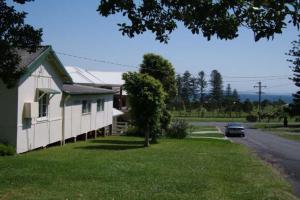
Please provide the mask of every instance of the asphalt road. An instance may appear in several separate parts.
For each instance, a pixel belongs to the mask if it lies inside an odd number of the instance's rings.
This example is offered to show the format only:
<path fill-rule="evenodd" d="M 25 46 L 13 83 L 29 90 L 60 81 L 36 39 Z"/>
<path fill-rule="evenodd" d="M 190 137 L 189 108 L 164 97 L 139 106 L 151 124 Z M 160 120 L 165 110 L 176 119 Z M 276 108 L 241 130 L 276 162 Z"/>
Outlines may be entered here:
<path fill-rule="evenodd" d="M 293 188 L 295 194 L 300 198 L 300 142 L 288 140 L 278 136 L 256 129 L 252 129 L 250 124 L 244 124 L 245 128 L 245 137 L 230 137 L 229 139 L 234 142 L 239 143 L 245 145 L 256 152 L 263 160 L 265 160 L 278 169 L 279 169 L 291 184 Z M 199 125 L 207 125 L 218 126 L 224 133 L 224 127 L 227 123 L 209 122 L 204 123 L 200 122 L 195 122 L 192 124 Z"/>

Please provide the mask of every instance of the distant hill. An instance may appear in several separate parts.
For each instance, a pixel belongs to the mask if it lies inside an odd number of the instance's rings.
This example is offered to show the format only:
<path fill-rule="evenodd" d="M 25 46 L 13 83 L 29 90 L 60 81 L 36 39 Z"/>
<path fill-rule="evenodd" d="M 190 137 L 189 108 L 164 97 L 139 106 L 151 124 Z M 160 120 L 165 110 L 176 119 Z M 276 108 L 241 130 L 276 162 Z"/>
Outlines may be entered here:
<path fill-rule="evenodd" d="M 284 94 L 280 95 L 282 94 L 263 94 L 262 96 L 262 100 L 266 99 L 270 101 L 275 101 L 279 99 L 279 98 L 286 102 L 287 103 L 292 103 L 293 99 L 292 101 L 292 95 Z M 243 101 L 247 99 L 247 98 L 251 100 L 252 101 L 258 101 L 258 95 L 256 94 L 245 94 L 241 93 L 243 94 L 239 94 L 241 101 Z"/>

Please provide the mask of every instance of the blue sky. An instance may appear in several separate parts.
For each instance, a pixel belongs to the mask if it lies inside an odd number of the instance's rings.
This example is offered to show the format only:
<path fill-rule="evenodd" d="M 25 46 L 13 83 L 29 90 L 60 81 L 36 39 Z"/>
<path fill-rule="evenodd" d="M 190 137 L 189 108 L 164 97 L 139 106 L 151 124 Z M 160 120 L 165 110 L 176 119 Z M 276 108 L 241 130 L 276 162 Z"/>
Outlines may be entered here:
<path fill-rule="evenodd" d="M 37 0 L 22 5 L 8 3 L 15 5 L 18 10 L 23 10 L 28 12 L 26 22 L 34 26 L 43 28 L 43 44 L 52 45 L 55 51 L 85 57 L 103 60 L 130 65 L 137 66 L 141 63 L 143 55 L 148 52 L 159 54 L 168 59 L 173 65 L 176 71 L 181 73 L 187 70 L 194 74 L 202 70 L 206 73 L 208 79 L 210 72 L 214 69 L 219 70 L 224 78 L 224 85 L 230 83 L 232 87 L 237 89 L 241 92 L 255 92 L 253 85 L 260 80 L 268 86 L 265 90 L 266 93 L 291 93 L 296 91 L 297 89 L 287 77 L 293 75 L 288 66 L 287 58 L 284 54 L 291 48 L 290 42 L 295 39 L 299 33 L 297 29 L 293 27 L 289 27 L 284 30 L 283 34 L 275 36 L 274 40 L 269 40 L 263 39 L 258 42 L 254 42 L 253 33 L 245 29 L 241 30 L 239 38 L 229 41 L 222 41 L 214 38 L 210 41 L 208 41 L 200 35 L 193 35 L 181 26 L 171 35 L 171 39 L 168 44 L 162 44 L 155 40 L 153 35 L 149 33 L 130 39 L 122 35 L 118 30 L 117 23 L 124 22 L 126 19 L 119 16 L 113 16 L 106 18 L 99 15 L 96 10 L 100 0 L 77 1 L 71 0 Z M 133 69 L 109 64 L 95 62 L 79 59 L 58 54 L 59 57 L 64 65 L 78 66 L 87 69 L 110 71 L 125 71 Z M 257 77 L 259 76 L 285 76 L 283 77 L 241 78 L 235 77 Z"/>

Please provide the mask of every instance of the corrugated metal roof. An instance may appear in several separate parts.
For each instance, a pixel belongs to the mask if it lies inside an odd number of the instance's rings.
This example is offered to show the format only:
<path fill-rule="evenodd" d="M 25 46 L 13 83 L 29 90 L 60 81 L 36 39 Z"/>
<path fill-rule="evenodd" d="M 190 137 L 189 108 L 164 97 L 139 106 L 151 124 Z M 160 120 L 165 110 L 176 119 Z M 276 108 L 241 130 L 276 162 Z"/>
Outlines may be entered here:
<path fill-rule="evenodd" d="M 63 91 L 68 94 L 74 95 L 78 95 L 99 94 L 113 94 L 116 93 L 112 90 L 111 90 L 100 88 L 88 86 L 79 85 L 75 84 L 64 84 L 63 87 Z"/>
<path fill-rule="evenodd" d="M 125 72 L 109 72 L 99 71 L 89 70 L 85 70 L 81 68 L 72 66 L 65 66 L 66 70 L 68 71 L 72 78 L 74 82 L 79 83 L 89 84 L 102 85 L 121 86 L 124 84 L 124 80 L 122 78 L 122 74 Z"/>
<path fill-rule="evenodd" d="M 90 73 L 99 80 L 103 81 L 105 84 L 110 85 L 118 85 L 120 86 L 124 84 L 124 79 L 123 81 L 122 76 L 124 72 L 111 72 L 95 71 L 87 71 Z"/>

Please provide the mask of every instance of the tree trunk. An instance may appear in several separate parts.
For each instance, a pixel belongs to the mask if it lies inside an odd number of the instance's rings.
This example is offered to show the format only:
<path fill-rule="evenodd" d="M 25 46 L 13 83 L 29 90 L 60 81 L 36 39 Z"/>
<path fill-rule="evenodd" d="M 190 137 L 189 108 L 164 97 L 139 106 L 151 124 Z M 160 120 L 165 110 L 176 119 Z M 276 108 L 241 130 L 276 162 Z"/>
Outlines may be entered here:
<path fill-rule="evenodd" d="M 284 127 L 288 127 L 288 121 L 287 117 L 284 117 L 283 123 L 284 125 Z"/>
<path fill-rule="evenodd" d="M 150 145 L 149 140 L 149 136 L 150 134 L 148 126 L 147 125 L 145 132 L 145 138 L 144 145 L 145 147 L 149 147 Z"/>
<path fill-rule="evenodd" d="M 152 133 L 151 140 L 151 144 L 157 144 L 158 143 L 157 140 L 157 134 L 156 133 Z"/>

